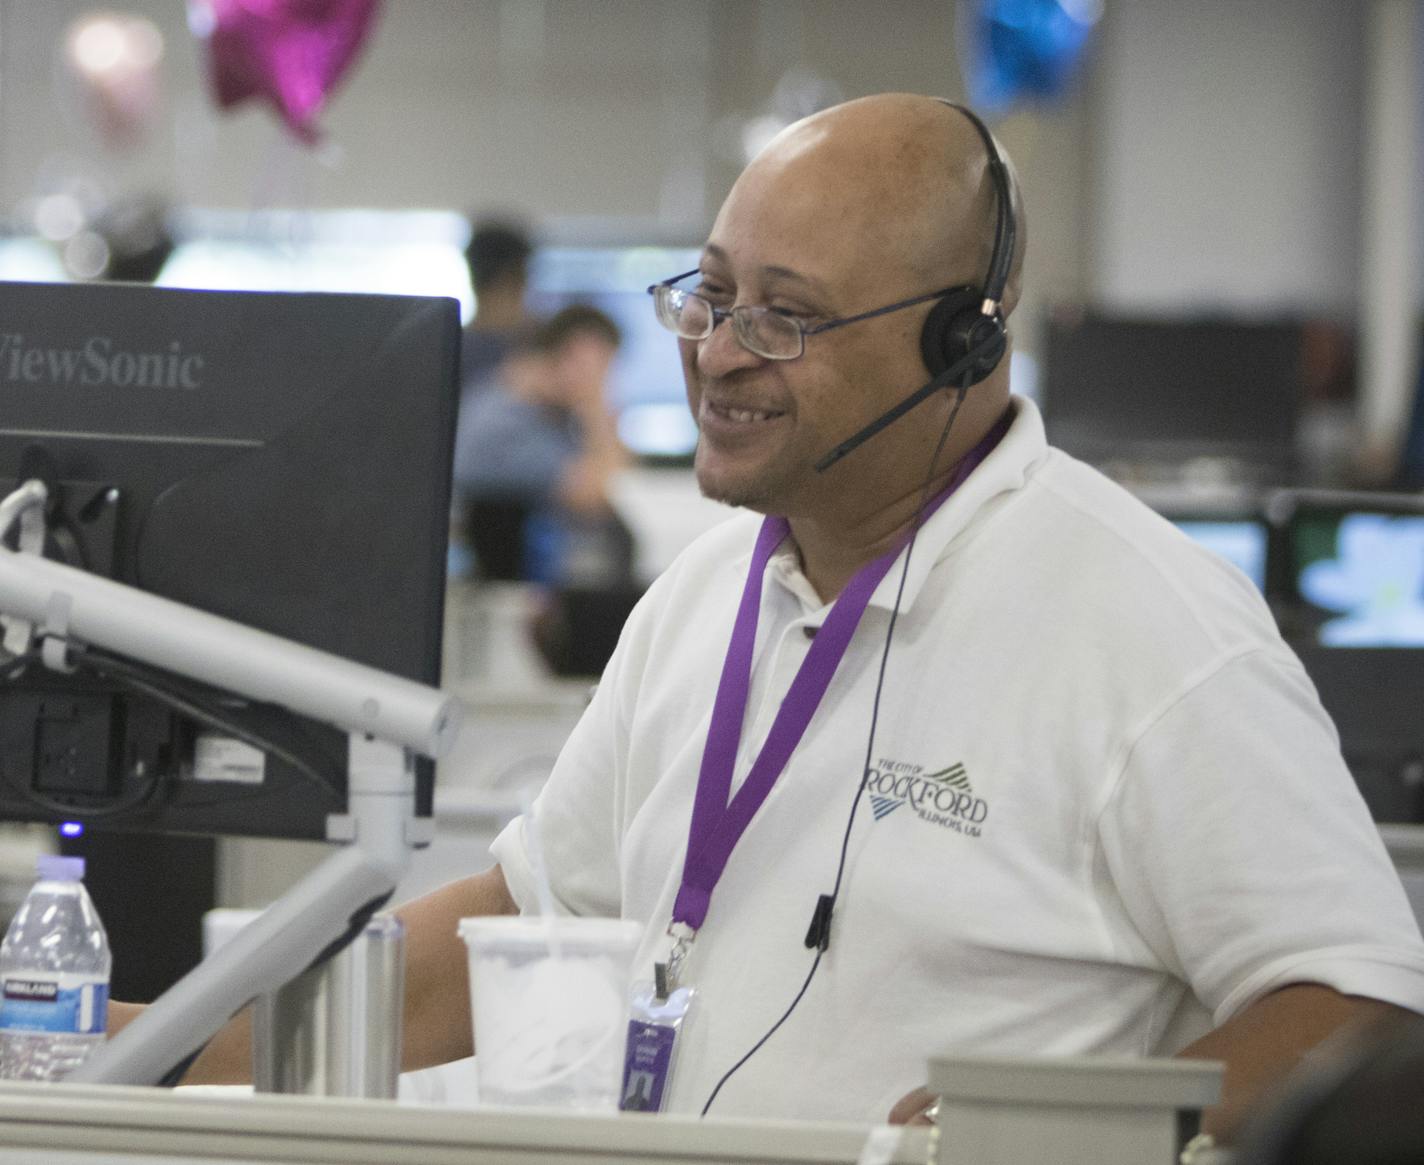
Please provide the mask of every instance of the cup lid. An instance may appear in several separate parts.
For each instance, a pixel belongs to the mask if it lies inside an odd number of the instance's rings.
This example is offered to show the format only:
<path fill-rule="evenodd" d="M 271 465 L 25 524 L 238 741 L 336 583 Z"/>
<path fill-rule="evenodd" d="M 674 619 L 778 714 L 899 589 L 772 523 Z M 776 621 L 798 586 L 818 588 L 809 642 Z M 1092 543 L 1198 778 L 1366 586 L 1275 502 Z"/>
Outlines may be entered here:
<path fill-rule="evenodd" d="M 599 944 L 611 943 L 636 945 L 643 932 L 643 926 L 635 920 L 580 916 L 493 915 L 460 918 L 457 932 L 463 940 L 546 944 L 551 934 L 561 943 L 576 943 L 583 941 Z"/>
<path fill-rule="evenodd" d="M 82 881 L 85 871 L 85 861 L 84 857 L 53 854 L 41 854 L 37 860 L 37 873 L 42 880 L 63 881 Z"/>

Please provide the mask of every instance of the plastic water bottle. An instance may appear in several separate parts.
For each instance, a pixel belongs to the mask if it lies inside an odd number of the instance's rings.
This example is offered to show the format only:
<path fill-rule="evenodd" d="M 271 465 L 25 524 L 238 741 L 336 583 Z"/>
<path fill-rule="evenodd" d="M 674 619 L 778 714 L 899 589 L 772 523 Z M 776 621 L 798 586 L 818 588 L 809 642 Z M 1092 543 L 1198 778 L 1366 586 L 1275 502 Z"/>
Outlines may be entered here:
<path fill-rule="evenodd" d="M 0 1078 L 56 1082 L 78 1067 L 105 1038 L 111 957 L 106 933 L 82 881 L 84 859 L 45 854 L 38 859 L 38 878 L 10 925 L 0 948 Z"/>

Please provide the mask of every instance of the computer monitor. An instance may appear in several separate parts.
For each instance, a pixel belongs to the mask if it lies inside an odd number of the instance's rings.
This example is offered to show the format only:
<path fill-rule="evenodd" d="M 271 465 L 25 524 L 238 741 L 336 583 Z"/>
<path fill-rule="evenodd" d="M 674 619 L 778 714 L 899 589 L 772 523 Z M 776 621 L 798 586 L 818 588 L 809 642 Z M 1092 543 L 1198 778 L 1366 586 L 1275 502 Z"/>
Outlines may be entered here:
<path fill-rule="evenodd" d="M 1424 690 L 1424 497 L 1380 492 L 1302 489 L 1276 491 L 1264 498 L 1263 509 L 1272 529 L 1268 587 L 1280 628 L 1304 666 L 1339 733 L 1342 753 L 1376 821 L 1424 823 L 1424 721 L 1419 696 Z"/>
<path fill-rule="evenodd" d="M 1230 461 L 1238 478 L 1266 485 L 1289 485 L 1294 479 L 1296 425 L 1303 394 L 1302 330 L 1300 323 L 1210 319 L 1139 319 L 1059 308 L 1049 313 L 1042 359 L 1042 403 L 1047 434 L 1053 444 L 1094 464 L 1127 463 L 1140 467 L 1172 467 L 1202 456 Z"/>
<path fill-rule="evenodd" d="M 417 681 L 438 683 L 459 331 L 455 300 L 415 296 L 177 290 L 136 285 L 0 283 L 0 494 L 36 471 L 56 484 L 46 554 L 161 596 Z M 134 673 L 117 660 L 100 676 L 86 666 L 68 676 L 34 663 L 0 681 L 0 818 L 46 821 L 74 820 L 134 831 L 324 838 L 329 814 L 345 808 L 346 738 L 336 730 L 168 678 Z M 434 765 L 422 760 L 417 771 L 417 814 L 430 815 Z"/>
<path fill-rule="evenodd" d="M 1400 448 L 1393 488 L 1400 490 L 1424 490 L 1424 362 L 1421 362 L 1415 380 L 1412 404 L 1408 421 Z M 1422 342 L 1420 351 L 1424 351 Z"/>
<path fill-rule="evenodd" d="M 1424 651 L 1361 647 L 1331 647 L 1301 643 L 1295 648 L 1338 732 L 1342 754 L 1372 814 L 1376 821 L 1395 823 L 1424 823 L 1424 718 L 1421 714 L 1420 692 L 1424 692 Z"/>
<path fill-rule="evenodd" d="M 1340 648 L 1424 648 L 1424 497 L 1403 494 L 1333 491 L 1286 491 L 1270 500 L 1269 511 L 1283 533 L 1283 576 L 1287 634 L 1301 644 Z"/>

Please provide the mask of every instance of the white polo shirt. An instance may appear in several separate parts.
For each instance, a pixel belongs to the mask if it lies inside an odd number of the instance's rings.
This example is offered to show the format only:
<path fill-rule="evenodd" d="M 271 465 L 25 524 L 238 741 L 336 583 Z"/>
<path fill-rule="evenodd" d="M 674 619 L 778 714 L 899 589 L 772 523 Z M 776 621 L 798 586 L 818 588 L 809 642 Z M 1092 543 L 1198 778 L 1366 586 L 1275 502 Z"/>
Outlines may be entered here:
<path fill-rule="evenodd" d="M 889 660 L 868 786 L 859 799 L 830 947 L 795 1014 L 724 1086 L 712 1114 L 877 1121 L 924 1077 L 927 1059 L 952 1050 L 1048 1054 L 1169 1054 L 1271 989 L 1308 980 L 1424 1011 L 1424 943 L 1371 819 L 1340 757 L 1336 733 L 1254 586 L 1092 469 L 1047 446 L 1036 408 L 1021 399 L 1006 438 L 925 526 L 914 545 Z M 661 945 L 682 872 L 692 801 L 713 701 L 759 520 L 748 514 L 703 535 L 654 585 L 627 623 L 620 645 L 533 810 L 556 902 L 571 913 L 630 917 L 645 923 L 644 974 Z M 803 942 L 818 896 L 829 892 L 865 756 L 877 670 L 902 570 L 897 562 L 880 585 L 803 740 L 732 854 L 686 968 L 701 1009 L 688 1026 L 668 1108 L 699 1112 L 718 1079 L 776 1022 L 796 995 L 814 958 Z M 767 568 L 737 781 L 744 777 L 827 611 L 785 547 Z M 533 911 L 538 899 L 521 819 L 493 845 L 517 902 Z"/>

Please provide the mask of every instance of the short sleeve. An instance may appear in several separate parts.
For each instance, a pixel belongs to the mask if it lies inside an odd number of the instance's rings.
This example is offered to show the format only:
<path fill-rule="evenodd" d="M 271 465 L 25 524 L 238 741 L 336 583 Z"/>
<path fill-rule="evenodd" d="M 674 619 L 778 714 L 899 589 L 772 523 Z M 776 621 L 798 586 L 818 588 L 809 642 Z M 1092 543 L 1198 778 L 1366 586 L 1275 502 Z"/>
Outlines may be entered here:
<path fill-rule="evenodd" d="M 557 913 L 616 917 L 620 914 L 621 882 L 617 861 L 619 848 L 615 834 L 615 775 L 620 769 L 620 731 L 614 712 L 615 701 L 606 676 L 587 709 L 571 733 L 549 777 L 527 813 L 512 820 L 491 845 L 491 852 L 502 868 L 511 893 L 522 912 L 534 913 L 541 907 L 541 878 L 546 879 Z"/>
<path fill-rule="evenodd" d="M 1247 650 L 1205 670 L 1165 701 L 1130 743 L 1120 775 L 1108 792 L 1097 830 L 1102 859 L 1123 909 L 1159 963 L 1187 982 L 1219 1023 L 1271 990 L 1297 981 L 1318 983 L 1424 1012 L 1424 941 L 1374 823 L 1340 755 L 1338 739 L 1300 663 L 1284 646 Z"/>

